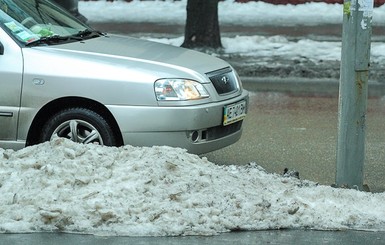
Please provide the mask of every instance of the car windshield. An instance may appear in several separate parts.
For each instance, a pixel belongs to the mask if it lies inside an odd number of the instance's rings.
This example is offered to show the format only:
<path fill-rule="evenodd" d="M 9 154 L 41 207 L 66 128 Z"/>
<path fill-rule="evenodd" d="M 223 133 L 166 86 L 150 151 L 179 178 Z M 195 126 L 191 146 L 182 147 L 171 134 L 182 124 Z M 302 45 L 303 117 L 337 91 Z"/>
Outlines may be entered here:
<path fill-rule="evenodd" d="M 0 0 L 0 25 L 16 39 L 26 45 L 38 45 L 42 44 L 47 45 L 79 40 L 85 38 L 89 38 L 99 36 L 96 32 L 92 31 L 88 26 L 80 21 L 58 6 L 47 0 Z"/>

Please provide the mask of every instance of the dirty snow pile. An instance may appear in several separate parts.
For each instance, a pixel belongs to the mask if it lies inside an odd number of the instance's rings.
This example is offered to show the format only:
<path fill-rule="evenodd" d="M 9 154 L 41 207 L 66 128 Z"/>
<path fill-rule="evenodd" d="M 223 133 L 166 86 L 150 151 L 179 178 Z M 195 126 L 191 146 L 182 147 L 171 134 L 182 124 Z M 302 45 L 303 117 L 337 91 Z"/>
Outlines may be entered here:
<path fill-rule="evenodd" d="M 0 232 L 24 232 L 57 231 L 103 235 L 154 236 L 187 235 L 211 235 L 234 230 L 250 230 L 292 228 L 327 229 L 360 229 L 385 230 L 385 193 L 374 194 L 344 189 L 337 189 L 325 186 L 321 186 L 309 181 L 267 173 L 260 167 L 254 164 L 243 166 L 218 166 L 203 158 L 187 153 L 182 149 L 156 146 L 149 148 L 128 146 L 117 148 L 77 144 L 63 138 L 57 138 L 49 142 L 17 151 L 0 149 Z"/>

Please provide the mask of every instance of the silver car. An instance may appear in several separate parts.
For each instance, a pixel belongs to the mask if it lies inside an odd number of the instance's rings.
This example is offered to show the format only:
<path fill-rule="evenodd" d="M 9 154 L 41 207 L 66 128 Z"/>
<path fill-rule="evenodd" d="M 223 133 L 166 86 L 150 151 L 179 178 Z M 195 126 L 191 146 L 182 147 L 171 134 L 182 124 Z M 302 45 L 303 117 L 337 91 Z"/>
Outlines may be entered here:
<path fill-rule="evenodd" d="M 229 64 L 212 56 L 186 49 L 133 38 L 99 33 L 72 16 L 60 7 L 46 0 L 0 0 L 0 147 L 16 149 L 50 140 L 54 136 L 65 137 L 79 143 L 94 143 L 110 146 L 132 145 L 137 146 L 165 145 L 186 148 L 189 152 L 199 154 L 219 149 L 234 143 L 241 137 L 242 123 L 247 113 L 248 99 L 248 92 L 243 90 L 239 77 Z"/>

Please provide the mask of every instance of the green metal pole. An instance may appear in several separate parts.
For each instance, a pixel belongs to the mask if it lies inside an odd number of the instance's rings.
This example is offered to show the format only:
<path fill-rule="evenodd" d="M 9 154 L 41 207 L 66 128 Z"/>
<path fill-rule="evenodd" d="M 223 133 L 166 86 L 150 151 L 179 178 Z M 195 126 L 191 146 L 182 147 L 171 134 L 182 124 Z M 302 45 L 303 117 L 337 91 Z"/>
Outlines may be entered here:
<path fill-rule="evenodd" d="M 361 190 L 363 189 L 363 173 L 365 153 L 365 135 L 368 87 L 368 79 L 370 56 L 371 29 L 374 0 L 344 0 L 341 66 L 339 98 L 337 153 L 336 184 L 339 187 L 355 188 Z"/>

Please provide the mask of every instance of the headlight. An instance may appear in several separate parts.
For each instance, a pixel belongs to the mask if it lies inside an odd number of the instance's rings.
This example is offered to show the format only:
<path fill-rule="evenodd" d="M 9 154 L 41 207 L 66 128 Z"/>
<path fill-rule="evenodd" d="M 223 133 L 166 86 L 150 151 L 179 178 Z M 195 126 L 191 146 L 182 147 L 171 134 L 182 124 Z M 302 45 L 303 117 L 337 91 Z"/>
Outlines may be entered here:
<path fill-rule="evenodd" d="M 195 81 L 182 79 L 162 79 L 155 82 L 155 93 L 158 100 L 170 100 L 174 101 L 179 100 L 193 100 L 205 98 L 209 97 L 209 95 L 205 88 L 199 83 Z"/>

